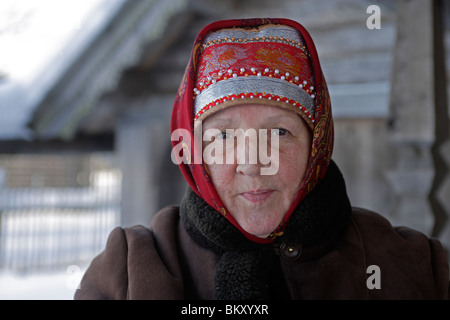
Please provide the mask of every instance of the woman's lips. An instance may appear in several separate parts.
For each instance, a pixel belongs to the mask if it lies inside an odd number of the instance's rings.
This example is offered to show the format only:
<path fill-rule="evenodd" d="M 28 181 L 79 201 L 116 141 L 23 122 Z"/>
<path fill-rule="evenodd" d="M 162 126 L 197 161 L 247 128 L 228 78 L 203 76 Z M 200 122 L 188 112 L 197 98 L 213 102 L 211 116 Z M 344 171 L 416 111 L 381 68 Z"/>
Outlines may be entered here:
<path fill-rule="evenodd" d="M 243 197 L 247 200 L 253 203 L 257 203 L 262 202 L 269 198 L 273 193 L 275 190 L 270 189 L 266 189 L 264 190 L 257 190 L 244 192 L 240 194 Z"/>

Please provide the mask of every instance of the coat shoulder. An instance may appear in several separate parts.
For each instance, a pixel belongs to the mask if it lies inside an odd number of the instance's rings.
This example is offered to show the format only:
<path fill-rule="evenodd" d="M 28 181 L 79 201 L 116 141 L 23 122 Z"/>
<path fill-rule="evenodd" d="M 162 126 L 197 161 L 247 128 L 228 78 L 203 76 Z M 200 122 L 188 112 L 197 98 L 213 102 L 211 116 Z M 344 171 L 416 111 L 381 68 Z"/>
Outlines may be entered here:
<path fill-rule="evenodd" d="M 125 233 L 122 228 L 117 227 L 109 235 L 104 251 L 94 258 L 84 275 L 78 289 L 76 290 L 74 298 L 77 300 L 107 300 L 126 299 L 128 286 L 126 258 L 127 256 L 127 242 Z"/>
<path fill-rule="evenodd" d="M 175 299 L 180 298 L 182 283 L 181 274 L 175 248 L 178 218 L 178 208 L 174 206 L 164 208 L 155 215 L 150 228 L 139 225 L 128 228 L 117 227 L 110 233 L 104 251 L 94 258 L 83 277 L 79 288 L 75 294 L 75 299 Z"/>
<path fill-rule="evenodd" d="M 385 278 L 384 283 L 388 286 L 398 286 L 408 282 L 411 288 L 425 288 L 425 295 L 417 298 L 449 298 L 449 267 L 446 253 L 441 243 L 436 239 L 429 237 L 421 232 L 405 226 L 392 226 L 388 219 L 379 214 L 369 210 L 357 208 L 353 208 L 352 219 L 352 224 L 358 235 L 365 257 L 367 265 L 378 265 Z"/>
<path fill-rule="evenodd" d="M 424 245 L 428 246 L 430 241 L 438 241 L 429 237 L 422 232 L 405 226 L 393 226 L 387 218 L 375 212 L 365 209 L 354 207 L 352 211 L 352 221 L 359 231 L 362 238 L 366 236 L 372 237 L 378 237 L 377 241 L 381 240 L 381 236 L 386 236 L 391 241 L 402 241 L 414 245 Z"/>

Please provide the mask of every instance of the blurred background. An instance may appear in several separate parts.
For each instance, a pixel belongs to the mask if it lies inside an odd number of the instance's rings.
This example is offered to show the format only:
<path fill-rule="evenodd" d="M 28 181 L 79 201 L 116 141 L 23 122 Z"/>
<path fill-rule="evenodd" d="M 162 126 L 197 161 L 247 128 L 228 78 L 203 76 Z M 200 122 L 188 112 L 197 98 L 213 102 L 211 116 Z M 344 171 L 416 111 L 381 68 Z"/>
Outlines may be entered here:
<path fill-rule="evenodd" d="M 377 211 L 396 225 L 406 225 L 441 240 L 446 248 L 450 249 L 450 162 L 448 82 L 450 51 L 450 1 L 414 0 L 380 1 L 372 0 L 110 0 L 2 0 L 0 4 L 0 299 L 71 299 L 78 282 L 92 258 L 104 249 L 108 234 L 115 226 L 150 225 L 153 214 L 165 205 L 179 203 L 186 186 L 177 166 L 170 161 L 170 117 L 174 98 L 188 61 L 195 36 L 207 23 L 223 19 L 257 17 L 289 18 L 304 24 L 315 41 L 330 91 L 335 122 L 335 145 L 333 157 L 343 172 L 352 204 Z"/>

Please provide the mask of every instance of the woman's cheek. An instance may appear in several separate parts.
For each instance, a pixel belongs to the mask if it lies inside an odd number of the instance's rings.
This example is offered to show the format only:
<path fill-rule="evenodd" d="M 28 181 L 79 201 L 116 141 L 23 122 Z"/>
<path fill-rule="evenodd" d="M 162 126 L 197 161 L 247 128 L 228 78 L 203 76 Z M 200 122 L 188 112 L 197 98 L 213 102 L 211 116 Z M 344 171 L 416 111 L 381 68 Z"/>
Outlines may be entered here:
<path fill-rule="evenodd" d="M 233 175 L 236 169 L 232 166 L 234 165 L 220 164 L 210 164 L 212 165 L 208 165 L 208 170 L 212 179 L 213 183 L 216 188 L 216 190 L 223 189 L 225 186 L 230 185 L 233 179 Z"/>
<path fill-rule="evenodd" d="M 297 145 L 285 145 L 280 147 L 280 155 L 279 159 L 280 163 L 279 168 L 279 176 L 280 180 L 285 182 L 285 186 L 286 185 L 292 188 L 297 188 L 301 183 L 304 177 L 309 159 L 309 150 L 307 151 Z"/>

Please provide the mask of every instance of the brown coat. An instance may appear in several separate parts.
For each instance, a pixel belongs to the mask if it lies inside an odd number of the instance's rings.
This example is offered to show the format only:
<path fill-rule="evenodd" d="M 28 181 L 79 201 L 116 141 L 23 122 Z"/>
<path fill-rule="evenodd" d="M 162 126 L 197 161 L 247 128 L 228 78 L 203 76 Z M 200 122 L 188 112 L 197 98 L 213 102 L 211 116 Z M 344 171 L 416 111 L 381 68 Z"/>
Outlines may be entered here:
<path fill-rule="evenodd" d="M 275 249 L 278 254 L 282 272 L 291 298 L 296 299 L 449 299 L 449 272 L 447 260 L 443 247 L 437 240 L 430 239 L 421 233 L 404 227 L 393 228 L 388 221 L 376 213 L 354 208 L 351 220 L 341 240 L 328 251 L 317 247 L 303 248 L 296 243 L 282 244 Z M 193 241 L 180 222 L 178 207 L 171 206 L 163 209 L 154 218 L 151 230 L 141 226 L 130 228 L 116 228 L 110 235 L 105 251 L 95 258 L 85 274 L 80 286 L 75 295 L 75 299 L 215 299 L 214 281 L 215 271 L 219 258 L 213 251 L 203 248 Z M 375 264 L 379 269 L 380 288 L 369 289 L 374 274 L 368 267 Z"/>

